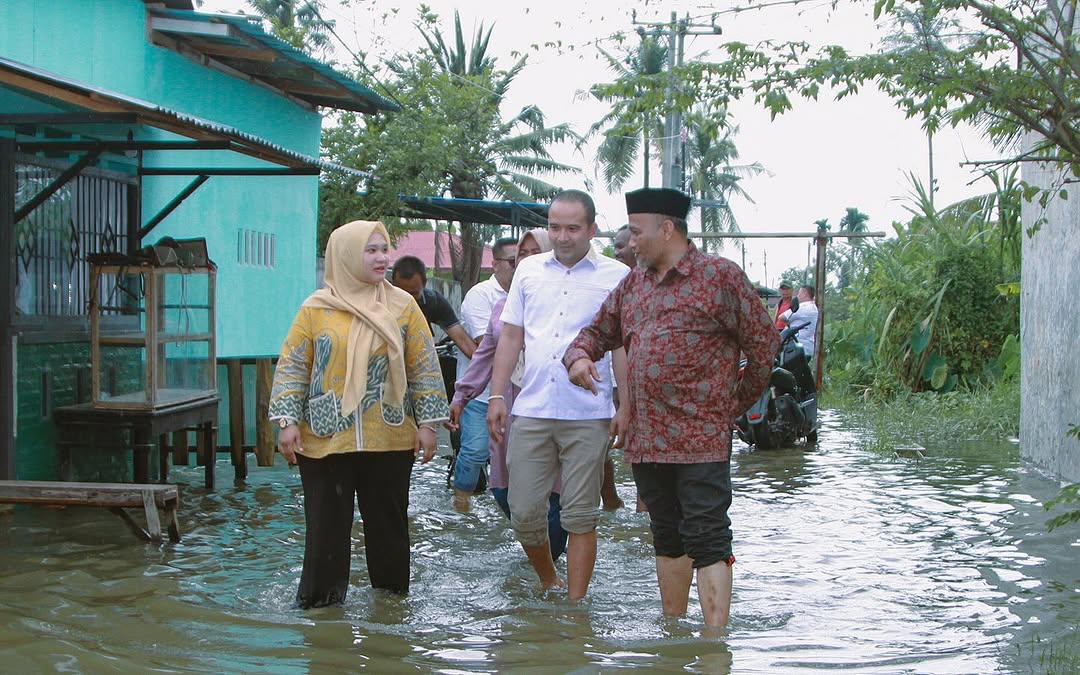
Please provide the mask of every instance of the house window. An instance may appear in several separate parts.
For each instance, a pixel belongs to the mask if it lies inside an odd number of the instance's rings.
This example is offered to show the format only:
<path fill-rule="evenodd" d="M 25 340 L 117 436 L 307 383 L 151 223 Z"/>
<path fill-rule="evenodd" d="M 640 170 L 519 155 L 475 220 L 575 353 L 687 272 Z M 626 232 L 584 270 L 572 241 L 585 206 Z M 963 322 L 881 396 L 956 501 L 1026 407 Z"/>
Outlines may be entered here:
<path fill-rule="evenodd" d="M 238 251 L 237 260 L 239 264 L 272 269 L 276 267 L 276 235 L 269 233 L 245 229 L 239 229 L 238 234 Z"/>
<path fill-rule="evenodd" d="M 101 252 L 125 253 L 127 248 L 128 199 L 131 186 L 119 177 L 88 169 L 70 181 L 15 225 L 16 313 L 28 317 L 76 317 L 86 315 L 89 302 L 89 254 Z M 62 168 L 20 159 L 16 163 L 16 208 L 26 203 L 62 173 Z"/>

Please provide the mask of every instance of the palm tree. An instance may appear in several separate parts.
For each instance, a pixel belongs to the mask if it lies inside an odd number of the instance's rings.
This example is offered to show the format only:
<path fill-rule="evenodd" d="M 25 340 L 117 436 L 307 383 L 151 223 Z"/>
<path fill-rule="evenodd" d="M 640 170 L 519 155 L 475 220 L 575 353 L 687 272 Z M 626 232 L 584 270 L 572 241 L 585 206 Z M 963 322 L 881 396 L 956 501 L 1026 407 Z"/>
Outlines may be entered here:
<path fill-rule="evenodd" d="M 476 87 L 489 92 L 493 98 L 491 128 L 485 133 L 485 142 L 476 147 L 472 156 L 460 158 L 447 172 L 447 190 L 452 197 L 479 199 L 493 197 L 517 201 L 532 201 L 549 199 L 559 192 L 559 187 L 543 179 L 537 175 L 560 176 L 578 172 L 578 168 L 553 160 L 549 148 L 555 144 L 579 139 L 566 123 L 548 127 L 544 115 L 536 105 L 527 105 L 507 121 L 499 119 L 499 105 L 514 79 L 525 66 L 526 57 L 521 58 L 507 71 L 496 70 L 496 59 L 487 52 L 492 30 L 480 24 L 473 35 L 471 46 L 467 47 L 459 14 L 455 12 L 453 46 L 449 45 L 438 28 L 417 25 L 438 68 L 463 87 Z M 480 270 L 484 243 L 498 233 L 500 227 L 461 222 L 459 245 L 450 246 L 453 274 L 466 290 L 476 283 Z"/>
<path fill-rule="evenodd" d="M 665 87 L 667 81 L 663 76 L 667 60 L 667 47 L 654 36 L 645 36 L 637 47 L 618 58 L 603 49 L 599 50 L 616 76 L 616 82 L 592 86 L 589 93 L 595 98 L 611 105 L 609 112 L 591 126 L 586 138 L 603 131 L 604 138 L 597 150 L 596 162 L 602 174 L 605 187 L 610 192 L 619 191 L 632 174 L 639 155 L 643 157 L 644 187 L 649 187 L 650 171 L 650 143 L 662 135 L 663 121 L 658 109 L 642 105 L 641 95 L 647 89 Z"/>
<path fill-rule="evenodd" d="M 290 44 L 295 48 L 310 54 L 328 49 L 330 45 L 330 32 L 333 28 L 334 21 L 324 21 L 320 13 L 321 0 L 248 0 L 249 7 L 269 22 L 272 34 Z"/>
<path fill-rule="evenodd" d="M 886 47 L 895 52 L 905 54 L 919 52 L 928 59 L 932 59 L 937 55 L 947 51 L 946 43 L 955 38 L 960 26 L 957 20 L 949 16 L 941 16 L 938 9 L 924 2 L 918 9 L 896 8 L 894 16 L 895 28 L 894 32 L 885 38 Z M 928 152 L 929 190 L 929 202 L 932 208 L 934 201 L 934 194 L 937 188 L 934 175 L 933 138 L 939 122 L 936 117 L 930 117 L 925 123 Z"/>
<path fill-rule="evenodd" d="M 746 164 L 736 164 L 739 154 L 734 142 L 739 127 L 729 127 L 726 123 L 726 112 L 711 112 L 702 107 L 687 114 L 685 122 L 688 133 L 686 148 L 687 183 L 691 195 L 703 203 L 701 210 L 701 232 L 740 232 L 739 226 L 730 203 L 732 196 L 738 196 L 752 203 L 752 199 L 739 183 L 744 179 L 766 171 L 760 163 Z M 705 240 L 704 247 L 706 251 L 722 249 L 724 240 Z"/>

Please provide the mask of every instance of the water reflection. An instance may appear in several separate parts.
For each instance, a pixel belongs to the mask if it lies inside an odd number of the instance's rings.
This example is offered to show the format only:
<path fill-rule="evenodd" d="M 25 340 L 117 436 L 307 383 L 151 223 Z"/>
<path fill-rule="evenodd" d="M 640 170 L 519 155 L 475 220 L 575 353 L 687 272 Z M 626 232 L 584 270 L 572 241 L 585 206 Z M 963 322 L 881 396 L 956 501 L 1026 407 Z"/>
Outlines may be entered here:
<path fill-rule="evenodd" d="M 466 515 L 451 511 L 442 465 L 417 468 L 412 496 L 413 592 L 405 599 L 368 588 L 362 555 L 355 558 L 349 598 L 344 607 L 301 612 L 291 607 L 301 566 L 303 514 L 298 475 L 282 467 L 253 470 L 247 487 L 200 490 L 201 471 L 182 468 L 184 542 L 161 546 L 138 543 L 105 511 L 27 509 L 0 517 L 0 641 L 12 672 L 46 670 L 96 671 L 144 668 L 292 672 L 373 670 L 462 672 L 528 670 L 583 672 L 629 668 L 707 672 L 793 670 L 797 668 L 984 672 L 1036 668 L 1037 652 L 1022 645 L 1064 637 L 1080 623 L 1080 577 L 1075 530 L 1046 534 L 1042 504 L 1058 487 L 1019 461 L 1014 447 L 970 444 L 928 448 L 923 460 L 876 453 L 835 414 L 826 414 L 820 445 L 775 451 L 737 450 L 733 463 L 736 575 L 731 632 L 724 640 L 702 639 L 700 613 L 673 622 L 660 617 L 647 519 L 629 509 L 603 515 L 594 586 L 586 603 L 569 607 L 561 594 L 541 595 L 500 511 L 485 497 Z M 619 494 L 630 505 L 636 496 L 628 467 L 619 467 Z"/>

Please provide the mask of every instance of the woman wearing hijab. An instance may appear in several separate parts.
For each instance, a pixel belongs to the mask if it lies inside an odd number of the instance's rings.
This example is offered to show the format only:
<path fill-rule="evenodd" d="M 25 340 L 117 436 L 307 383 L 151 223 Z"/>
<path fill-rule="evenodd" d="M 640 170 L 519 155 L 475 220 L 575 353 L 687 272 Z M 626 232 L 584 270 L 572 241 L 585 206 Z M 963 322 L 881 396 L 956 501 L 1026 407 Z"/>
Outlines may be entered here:
<path fill-rule="evenodd" d="M 284 342 L 274 379 L 268 416 L 280 426 L 278 447 L 289 463 L 299 463 L 303 491 L 306 527 L 304 564 L 295 603 L 303 609 L 343 602 L 349 582 L 354 496 L 362 517 L 368 574 L 372 587 L 407 594 L 410 576 L 410 547 L 407 513 L 410 472 L 417 455 L 426 463 L 435 455 L 437 424 L 448 419 L 445 391 L 430 330 L 412 296 L 385 281 L 390 237 L 381 222 L 355 221 L 334 230 L 327 243 L 325 285 L 304 301 Z"/>
<path fill-rule="evenodd" d="M 452 426 L 456 426 L 466 403 L 482 393 L 488 386 L 491 376 L 495 352 L 502 327 L 501 315 L 505 302 L 505 298 L 498 301 L 493 307 L 487 330 L 464 375 L 455 385 L 455 394 L 450 414 Z M 494 498 L 502 511 L 510 518 L 508 499 L 508 475 L 506 463 L 507 439 L 509 434 L 505 434 L 499 441 L 490 440 L 490 472 L 488 484 Z M 559 494 L 557 490 L 550 495 L 548 518 L 550 546 L 553 560 L 557 560 L 565 550 L 568 534 L 561 526 L 560 519 Z M 534 229 L 526 232 L 519 239 L 516 265 L 528 256 L 552 250 L 549 236 L 546 230 Z M 511 385 L 501 394 L 510 410 L 519 389 L 521 374 L 520 359 L 519 364 L 511 378 Z M 499 397 L 500 392 L 492 392 L 493 396 Z"/>

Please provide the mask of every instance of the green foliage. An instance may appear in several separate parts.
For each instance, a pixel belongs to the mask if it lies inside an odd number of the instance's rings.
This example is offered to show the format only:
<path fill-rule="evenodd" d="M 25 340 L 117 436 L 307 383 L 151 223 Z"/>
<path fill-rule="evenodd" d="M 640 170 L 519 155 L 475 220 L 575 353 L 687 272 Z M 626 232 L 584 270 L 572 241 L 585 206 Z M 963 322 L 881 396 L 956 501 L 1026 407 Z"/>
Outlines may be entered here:
<path fill-rule="evenodd" d="M 730 204 L 731 197 L 737 196 L 753 203 L 752 197 L 741 187 L 741 181 L 764 172 L 765 168 L 760 163 L 744 164 L 735 163 L 740 156 L 733 140 L 739 127 L 729 126 L 726 111 L 714 111 L 702 105 L 686 116 L 685 123 L 688 133 L 686 148 L 687 187 L 692 196 L 704 201 L 719 203 L 718 206 L 701 207 L 701 232 L 739 232 L 740 228 Z M 704 251 L 716 252 L 723 248 L 724 239 L 708 239 L 703 242 Z"/>
<path fill-rule="evenodd" d="M 662 101 L 669 80 L 663 74 L 667 60 L 667 49 L 657 38 L 649 36 L 642 39 L 638 45 L 617 55 L 598 49 L 617 78 L 614 82 L 594 85 L 589 92 L 592 97 L 611 106 L 608 112 L 588 130 L 586 139 L 602 132 L 604 137 L 597 150 L 596 160 L 607 192 L 618 192 L 633 173 L 635 164 L 640 154 L 643 163 L 645 187 L 649 185 L 650 153 L 654 138 L 662 137 L 663 115 L 656 105 L 650 105 L 648 101 Z"/>
<path fill-rule="evenodd" d="M 334 21 L 324 21 L 320 12 L 322 0 L 248 0 L 248 5 L 260 16 L 267 21 L 271 34 L 288 43 L 295 48 L 311 54 L 329 49 L 331 32 L 334 26 Z"/>
<path fill-rule="evenodd" d="M 1045 509 L 1048 511 L 1060 505 L 1080 505 L 1080 483 L 1075 483 L 1062 489 L 1057 496 L 1045 504 Z M 1080 523 L 1080 508 L 1057 515 L 1048 522 L 1047 526 L 1048 532 L 1068 524 Z M 1080 425 L 1071 424 L 1067 435 L 1080 440 Z"/>
<path fill-rule="evenodd" d="M 1012 214 L 1021 197 L 1016 183 L 999 179 L 994 185 L 1004 185 L 1006 190 L 936 210 L 931 206 L 927 191 L 916 182 L 908 209 L 913 214 L 908 224 L 893 223 L 897 237 L 874 245 L 862 245 L 838 304 L 847 314 L 840 316 L 831 313 L 826 335 L 830 384 L 888 400 L 906 391 L 934 390 L 941 392 L 1015 377 L 1019 367 L 1019 297 L 999 293 L 998 286 L 1019 278 L 1019 252 L 1001 243 L 1014 234 L 1017 223 L 999 216 Z"/>
<path fill-rule="evenodd" d="M 901 389 L 888 399 L 869 398 L 831 389 L 825 395 L 824 405 L 843 409 L 861 428 L 866 429 L 872 446 L 889 452 L 897 443 L 912 443 L 924 446 L 944 444 L 959 440 L 1002 440 L 1016 437 L 1019 432 L 1020 390 L 1019 380 L 996 383 L 992 386 L 978 385 L 945 393 L 931 392 L 915 393 Z"/>
<path fill-rule="evenodd" d="M 675 73 L 691 100 L 674 97 L 665 107 L 688 111 L 694 100 L 709 100 L 720 106 L 750 95 L 775 117 L 791 109 L 793 96 L 815 101 L 824 89 L 830 90 L 837 101 L 872 86 L 888 95 L 907 116 L 920 119 L 929 133 L 943 124 L 976 123 L 1002 147 L 1013 153 L 1020 136 L 1031 131 L 1037 142 L 1021 154 L 988 164 L 999 167 L 1023 161 L 1050 161 L 1058 164 L 1069 178 L 1080 177 L 1080 90 L 1076 52 L 1077 0 L 1065 0 L 1046 3 L 1026 0 L 874 0 L 874 19 L 885 28 L 899 27 L 903 36 L 865 54 L 853 54 L 837 44 L 814 49 L 809 42 L 762 40 L 753 44 L 730 42 L 721 46 L 716 61 L 684 63 Z M 1046 190 L 1034 189 L 1042 203 L 1059 195 L 1061 184 Z M 622 85 L 627 93 L 649 82 L 645 77 Z M 646 92 L 650 98 L 662 99 L 654 89 Z M 749 6 L 772 4 L 759 0 Z"/>

